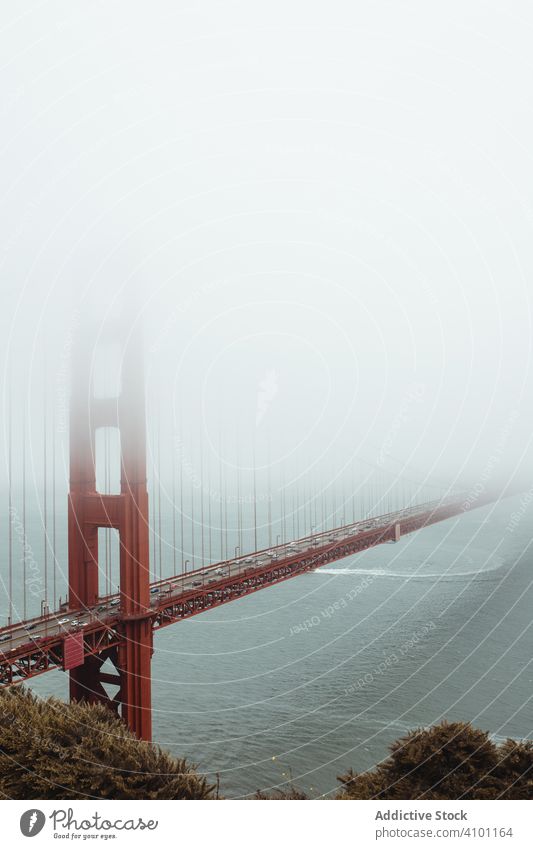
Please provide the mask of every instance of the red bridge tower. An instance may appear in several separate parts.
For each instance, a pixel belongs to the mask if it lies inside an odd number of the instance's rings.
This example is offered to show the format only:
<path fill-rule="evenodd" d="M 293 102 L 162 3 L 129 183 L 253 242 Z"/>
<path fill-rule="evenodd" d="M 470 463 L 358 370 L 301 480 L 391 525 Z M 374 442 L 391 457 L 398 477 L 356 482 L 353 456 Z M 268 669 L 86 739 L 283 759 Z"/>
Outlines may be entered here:
<path fill-rule="evenodd" d="M 150 608 L 148 496 L 146 478 L 146 433 L 142 344 L 139 333 L 123 326 L 115 327 L 113 341 L 119 340 L 121 347 L 121 367 L 120 388 L 116 398 L 97 398 L 94 393 L 91 367 L 96 340 L 86 333 L 78 343 L 74 355 L 70 418 L 70 486 L 68 512 L 69 608 L 94 607 L 99 601 L 99 573 L 98 528 L 117 528 L 120 540 L 120 644 L 106 653 L 87 657 L 82 665 L 70 671 L 70 699 L 105 703 L 116 711 L 140 739 L 151 740 L 151 696 L 152 614 Z M 117 427 L 120 435 L 121 489 L 117 496 L 96 492 L 95 432 L 101 427 Z M 107 658 L 115 665 L 116 673 L 110 674 L 100 669 Z M 113 699 L 106 692 L 104 684 L 117 685 L 119 689 Z"/>

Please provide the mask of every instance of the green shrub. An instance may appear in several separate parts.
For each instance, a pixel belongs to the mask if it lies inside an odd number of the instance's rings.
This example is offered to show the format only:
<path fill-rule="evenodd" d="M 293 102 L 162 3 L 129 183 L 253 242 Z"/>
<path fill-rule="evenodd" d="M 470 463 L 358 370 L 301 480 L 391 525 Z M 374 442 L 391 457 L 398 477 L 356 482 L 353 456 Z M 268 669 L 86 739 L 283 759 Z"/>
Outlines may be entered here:
<path fill-rule="evenodd" d="M 342 799 L 524 799 L 531 798 L 533 793 L 533 743 L 508 740 L 498 747 L 491 741 L 488 733 L 474 728 L 468 723 L 443 723 L 427 729 L 414 730 L 392 744 L 390 757 L 371 771 L 357 774 L 351 770 L 337 778 L 343 786 L 336 797 Z"/>
<path fill-rule="evenodd" d="M 0 793 L 3 797 L 19 799 L 201 799 L 212 798 L 214 788 L 184 760 L 174 758 L 155 745 L 141 742 L 106 707 L 81 703 L 66 704 L 54 698 L 42 700 L 21 689 L 0 690 Z"/>

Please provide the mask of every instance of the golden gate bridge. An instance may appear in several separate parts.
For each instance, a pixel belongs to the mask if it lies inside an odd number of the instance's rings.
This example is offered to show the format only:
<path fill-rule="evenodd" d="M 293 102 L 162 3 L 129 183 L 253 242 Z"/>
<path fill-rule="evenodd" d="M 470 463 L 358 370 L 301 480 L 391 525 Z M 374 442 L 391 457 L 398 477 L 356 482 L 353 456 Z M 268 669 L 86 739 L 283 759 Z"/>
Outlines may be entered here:
<path fill-rule="evenodd" d="M 173 570 L 163 578 L 159 549 L 159 577 L 153 573 L 161 540 L 161 512 L 155 513 L 156 492 L 153 496 L 151 517 L 147 481 L 146 408 L 141 333 L 116 322 L 107 331 L 121 348 L 120 388 L 114 397 L 100 397 L 94 391 L 92 351 L 94 342 L 86 333 L 74 349 L 69 417 L 68 588 L 66 600 L 56 599 L 55 510 L 52 529 L 48 528 L 46 420 L 44 424 L 44 500 L 45 564 L 44 594 L 39 615 L 28 615 L 26 593 L 28 552 L 24 538 L 23 570 L 14 567 L 13 532 L 16 514 L 12 493 L 13 437 L 9 433 L 9 572 L 7 586 L 10 611 L 7 624 L 0 628 L 0 687 L 15 685 L 55 669 L 69 673 L 71 699 L 102 703 L 114 710 L 141 739 L 151 740 L 151 664 L 154 631 L 380 544 L 397 542 L 402 536 L 464 512 L 465 494 L 444 492 L 437 498 L 414 503 L 411 496 L 404 504 L 377 515 L 375 509 L 356 519 L 355 497 L 344 486 L 339 498 L 343 512 L 340 523 L 328 523 L 324 500 L 305 521 L 300 535 L 299 511 L 293 509 L 292 537 L 285 520 L 285 504 L 279 533 L 273 543 L 271 506 L 268 517 L 268 546 L 258 546 L 255 481 L 252 502 L 254 515 L 252 551 L 243 553 L 242 521 L 240 517 L 234 556 L 228 556 L 227 516 L 220 515 L 220 558 L 214 563 L 210 514 L 208 544 L 204 546 L 204 514 L 202 498 L 200 567 L 183 558 L 183 491 L 180 495 L 180 511 L 176 509 L 176 479 L 172 473 L 173 520 L 172 529 Z M 120 492 L 101 492 L 97 484 L 98 431 L 114 428 L 120 439 Z M 103 557 L 99 536 L 101 528 L 117 532 L 119 543 L 119 581 L 116 593 L 111 586 L 108 543 Z M 13 595 L 21 579 L 25 587 L 21 621 L 15 621 Z M 181 572 L 176 565 L 176 515 L 179 511 L 182 555 Z M 52 539 L 52 606 L 48 596 L 50 535 Z M 471 506 L 480 506 L 494 499 L 483 492 Z M 105 443 L 106 484 L 109 480 L 110 451 Z M 23 492 L 22 534 L 26 532 L 25 496 Z M 103 593 L 100 586 L 105 558 L 105 583 Z M 23 453 L 23 487 L 26 479 L 26 457 Z M 352 521 L 345 518 L 351 501 Z M 56 464 L 53 455 L 51 465 L 54 478 Z M 150 536 L 154 540 L 150 564 Z M 51 496 L 55 500 L 55 479 Z"/>

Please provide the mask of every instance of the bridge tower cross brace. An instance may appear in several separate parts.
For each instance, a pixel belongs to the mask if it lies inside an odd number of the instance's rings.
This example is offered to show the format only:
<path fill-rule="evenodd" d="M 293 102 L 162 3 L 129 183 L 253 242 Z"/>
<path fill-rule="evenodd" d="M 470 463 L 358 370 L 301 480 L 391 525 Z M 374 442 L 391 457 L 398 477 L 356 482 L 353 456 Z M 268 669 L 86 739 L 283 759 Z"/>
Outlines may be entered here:
<path fill-rule="evenodd" d="M 126 334 L 126 328 L 119 326 L 112 329 L 114 342 L 118 336 L 121 346 L 121 377 L 119 395 L 114 398 L 97 398 L 93 392 L 92 363 L 95 344 L 89 333 L 83 333 L 74 350 L 70 414 L 70 480 L 68 506 L 68 551 L 69 609 L 93 607 L 99 602 L 99 573 L 98 528 L 118 529 L 120 548 L 120 645 L 106 655 L 87 656 L 83 664 L 70 671 L 70 699 L 108 704 L 140 739 L 151 740 L 151 663 L 153 634 L 150 604 L 148 497 L 146 475 L 146 433 L 142 342 L 138 333 Z M 120 433 L 121 477 L 120 495 L 102 494 L 96 491 L 96 430 L 102 427 L 117 427 Z M 101 668 L 107 656 L 114 662 L 117 674 L 104 673 Z M 104 688 L 105 683 L 119 686 L 117 694 L 112 700 Z"/>

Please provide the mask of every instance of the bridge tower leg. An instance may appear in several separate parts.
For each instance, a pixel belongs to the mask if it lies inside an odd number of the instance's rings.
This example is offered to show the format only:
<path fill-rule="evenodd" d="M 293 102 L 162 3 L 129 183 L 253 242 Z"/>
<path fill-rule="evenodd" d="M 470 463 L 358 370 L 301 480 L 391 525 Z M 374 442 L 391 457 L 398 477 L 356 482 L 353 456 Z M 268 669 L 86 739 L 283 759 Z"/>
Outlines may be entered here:
<path fill-rule="evenodd" d="M 87 333 L 79 340 L 74 354 L 70 417 L 70 485 L 68 511 L 69 608 L 94 607 L 99 601 L 98 579 L 99 575 L 98 527 L 117 528 L 120 541 L 120 633 L 122 638 L 117 651 L 110 650 L 107 656 L 115 663 L 116 674 L 102 672 L 101 668 L 106 656 L 87 657 L 82 665 L 70 671 L 70 699 L 104 703 L 119 713 L 133 732 L 141 739 L 151 740 L 151 682 L 152 622 L 150 609 L 148 496 L 146 478 L 146 446 L 144 380 L 141 340 L 130 328 L 118 328 L 116 335 L 122 343 L 120 392 L 116 398 L 96 398 L 90 369 L 95 345 Z M 119 495 L 100 494 L 96 490 L 95 433 L 99 427 L 117 427 L 120 434 L 121 458 L 121 490 Z M 105 692 L 105 683 L 119 686 L 117 693 L 113 699 Z"/>

